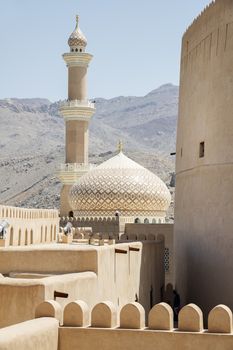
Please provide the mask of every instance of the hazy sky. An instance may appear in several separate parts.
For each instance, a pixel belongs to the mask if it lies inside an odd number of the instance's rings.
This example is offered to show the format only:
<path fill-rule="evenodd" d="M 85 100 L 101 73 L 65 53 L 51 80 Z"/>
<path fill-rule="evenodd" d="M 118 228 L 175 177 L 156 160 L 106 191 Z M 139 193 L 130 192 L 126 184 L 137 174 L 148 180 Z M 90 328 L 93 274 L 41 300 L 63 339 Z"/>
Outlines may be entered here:
<path fill-rule="evenodd" d="M 75 15 L 80 14 L 80 26 L 88 40 L 87 52 L 93 53 L 94 57 L 88 72 L 89 90 L 89 97 L 103 97 L 108 98 L 120 95 L 143 95 L 163 84 L 169 82 L 179 84 L 179 68 L 181 37 L 186 28 L 199 13 L 210 1 L 206 0 L 0 0 L 0 98 L 13 97 L 44 97 L 53 101 L 66 98 L 67 94 L 67 71 L 61 55 L 69 50 L 67 40 L 75 25 Z"/>

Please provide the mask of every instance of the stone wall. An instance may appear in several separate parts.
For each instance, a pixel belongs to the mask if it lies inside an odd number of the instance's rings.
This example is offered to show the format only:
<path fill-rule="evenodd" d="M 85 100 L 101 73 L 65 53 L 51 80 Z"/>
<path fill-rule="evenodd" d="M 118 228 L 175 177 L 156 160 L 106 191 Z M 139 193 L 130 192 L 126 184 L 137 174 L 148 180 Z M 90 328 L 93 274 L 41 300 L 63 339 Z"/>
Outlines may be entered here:
<path fill-rule="evenodd" d="M 63 308 L 66 303 L 80 298 L 92 307 L 102 300 L 110 300 L 120 309 L 124 304 L 138 300 L 144 307 L 147 312 L 156 303 L 161 301 L 164 284 L 163 256 L 164 241 L 144 242 L 131 242 L 102 246 L 58 244 L 22 247 L 12 247 L 0 249 L 0 272 L 6 276 L 0 278 L 0 327 L 23 321 L 31 318 L 37 304 L 48 298 L 53 298 L 55 291 L 68 293 L 68 299 L 59 298 L 57 299 Z"/>
<path fill-rule="evenodd" d="M 175 285 L 174 276 L 174 238 L 173 234 L 174 226 L 173 224 L 126 224 L 125 229 L 125 234 L 121 236 L 121 240 L 130 240 L 143 241 L 148 240 L 146 241 L 151 241 L 156 240 L 154 241 L 164 240 L 164 259 L 165 281 L 165 285 L 169 284 Z"/>
<path fill-rule="evenodd" d="M 6 350 L 17 349 L 30 350 L 36 348 L 32 341 L 37 341 L 39 350 L 42 349 L 41 344 L 46 341 L 51 344 L 51 348 L 44 346 L 43 350 L 71 350 L 75 349 L 86 350 L 92 349 L 101 350 L 119 350 L 123 349 L 132 350 L 140 350 L 144 348 L 150 350 L 157 348 L 161 350 L 199 350 L 231 350 L 233 346 L 232 319 L 232 311 L 224 305 L 219 305 L 210 311 L 208 318 L 208 328 L 203 330 L 203 312 L 196 304 L 188 304 L 180 310 L 178 321 L 178 328 L 174 329 L 173 312 L 169 304 L 163 303 L 155 305 L 150 311 L 148 317 L 148 327 L 145 327 L 145 311 L 139 303 L 135 302 L 124 305 L 119 312 L 114 304 L 109 301 L 99 303 L 90 309 L 86 303 L 80 300 L 67 304 L 63 313 L 59 304 L 49 300 L 37 306 L 35 314 L 37 319 L 0 330 L 0 346 Z M 57 326 L 54 319 L 60 322 L 59 337 L 56 333 Z M 51 339 L 47 339 L 45 328 L 46 326 Z M 55 346 L 59 338 L 59 346 Z M 19 333 L 21 337 L 17 340 Z"/>
<path fill-rule="evenodd" d="M 54 318 L 50 318 L 39 318 L 35 320 L 29 321 L 5 328 L 0 330 L 0 349 L 3 350 L 36 350 L 58 350 L 58 321 Z"/>
<path fill-rule="evenodd" d="M 208 329 L 203 330 L 203 317 L 201 309 L 193 303 L 186 306 L 180 311 L 178 323 L 178 328 L 174 329 L 172 308 L 167 304 L 163 303 L 155 305 L 150 311 L 148 327 L 145 327 L 145 312 L 143 308 L 140 304 L 136 303 L 126 304 L 117 315 L 114 305 L 105 302 L 95 306 L 91 311 L 89 322 L 83 323 L 81 328 L 79 322 L 70 322 L 71 318 L 67 315 L 74 310 L 74 306 L 69 309 L 65 310 L 67 322 L 59 330 L 59 350 L 71 350 L 75 349 L 86 350 L 90 349 L 107 350 L 119 350 L 123 349 L 132 350 L 139 350 L 143 349 L 152 350 L 156 349 L 163 350 L 195 350 L 199 349 L 204 350 L 231 350 L 233 346 L 232 321 L 232 313 L 230 309 L 223 305 L 218 306 L 210 312 L 208 319 Z M 86 310 L 83 313 L 87 320 L 88 314 Z M 92 326 L 87 328 L 87 324 Z M 101 320 L 99 317 L 101 313 Z"/>
<path fill-rule="evenodd" d="M 59 231 L 59 218 L 57 210 L 43 209 L 27 209 L 23 208 L 6 206 L 0 205 L 0 222 L 5 219 L 9 224 L 9 226 L 6 230 L 6 236 L 4 240 L 0 240 L 0 246 L 22 246 L 34 244 L 53 242 L 56 241 L 57 235 Z"/>

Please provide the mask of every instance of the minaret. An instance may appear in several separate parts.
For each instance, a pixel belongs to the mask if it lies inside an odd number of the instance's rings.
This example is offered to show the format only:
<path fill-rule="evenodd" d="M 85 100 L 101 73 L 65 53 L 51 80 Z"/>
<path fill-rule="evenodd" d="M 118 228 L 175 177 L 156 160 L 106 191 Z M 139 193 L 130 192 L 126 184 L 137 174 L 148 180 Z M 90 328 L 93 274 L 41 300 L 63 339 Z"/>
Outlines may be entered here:
<path fill-rule="evenodd" d="M 76 15 L 76 26 L 69 38 L 68 43 L 70 47 L 70 52 L 62 55 L 68 68 L 68 100 L 61 106 L 60 111 L 65 120 L 66 138 L 65 154 L 66 156 L 65 164 L 62 164 L 59 174 L 59 177 L 63 185 L 61 192 L 60 203 L 60 213 L 62 216 L 66 216 L 70 214 L 71 210 L 68 199 L 71 186 L 83 175 L 89 171 L 88 154 L 88 144 L 89 122 L 95 110 L 94 104 L 87 99 L 87 68 L 93 56 L 90 54 L 85 52 L 87 41 L 79 27 L 79 17 Z"/>

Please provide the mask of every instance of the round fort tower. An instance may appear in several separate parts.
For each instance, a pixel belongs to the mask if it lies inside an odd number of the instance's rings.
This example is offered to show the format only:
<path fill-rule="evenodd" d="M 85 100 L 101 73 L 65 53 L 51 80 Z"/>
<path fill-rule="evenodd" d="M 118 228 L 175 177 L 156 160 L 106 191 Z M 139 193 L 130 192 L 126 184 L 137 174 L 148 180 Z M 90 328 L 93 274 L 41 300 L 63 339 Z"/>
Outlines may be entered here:
<path fill-rule="evenodd" d="M 233 162 L 233 17 L 232 0 L 216 0 L 209 5 L 188 29 L 183 38 L 182 47 L 180 82 L 180 94 L 176 157 L 175 234 L 176 278 L 178 291 L 181 295 L 182 303 L 192 302 L 198 304 L 206 314 L 211 308 L 218 304 L 223 303 L 233 308 L 233 281 L 232 277 L 233 269 Z"/>
<path fill-rule="evenodd" d="M 89 171 L 90 167 L 88 160 L 88 152 L 89 122 L 95 110 L 94 104 L 89 101 L 87 97 L 87 72 L 88 66 L 93 56 L 90 54 L 85 52 L 86 50 L 87 41 L 79 27 L 79 17 L 76 15 L 76 26 L 69 38 L 68 43 L 71 52 L 63 54 L 68 70 L 68 98 L 66 102 L 64 102 L 60 109 L 60 113 L 64 117 L 66 133 L 65 154 L 66 158 L 65 163 L 61 165 L 59 177 L 63 185 L 61 192 L 60 205 L 60 214 L 68 216 L 71 210 L 68 200 L 69 191 L 73 184 L 83 175 Z"/>

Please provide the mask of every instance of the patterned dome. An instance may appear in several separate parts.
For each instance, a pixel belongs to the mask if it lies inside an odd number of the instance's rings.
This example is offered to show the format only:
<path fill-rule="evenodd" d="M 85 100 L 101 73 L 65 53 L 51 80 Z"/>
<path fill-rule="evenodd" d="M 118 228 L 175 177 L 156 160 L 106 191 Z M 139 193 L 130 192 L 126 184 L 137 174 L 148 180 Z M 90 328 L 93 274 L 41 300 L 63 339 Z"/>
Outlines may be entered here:
<path fill-rule="evenodd" d="M 114 216 L 117 210 L 123 216 L 164 216 L 170 204 L 171 198 L 170 193 L 164 182 L 151 172 L 127 157 L 121 151 L 119 154 L 106 161 L 85 175 L 71 188 L 70 197 L 70 204 L 76 215 L 81 216 L 99 216 L 103 217 L 108 216 Z"/>
<path fill-rule="evenodd" d="M 82 32 L 79 27 L 79 18 L 80 17 L 76 16 L 76 25 L 75 29 L 70 36 L 68 40 L 68 44 L 70 47 L 75 46 L 79 46 L 86 47 L 87 43 L 87 40 Z"/>

